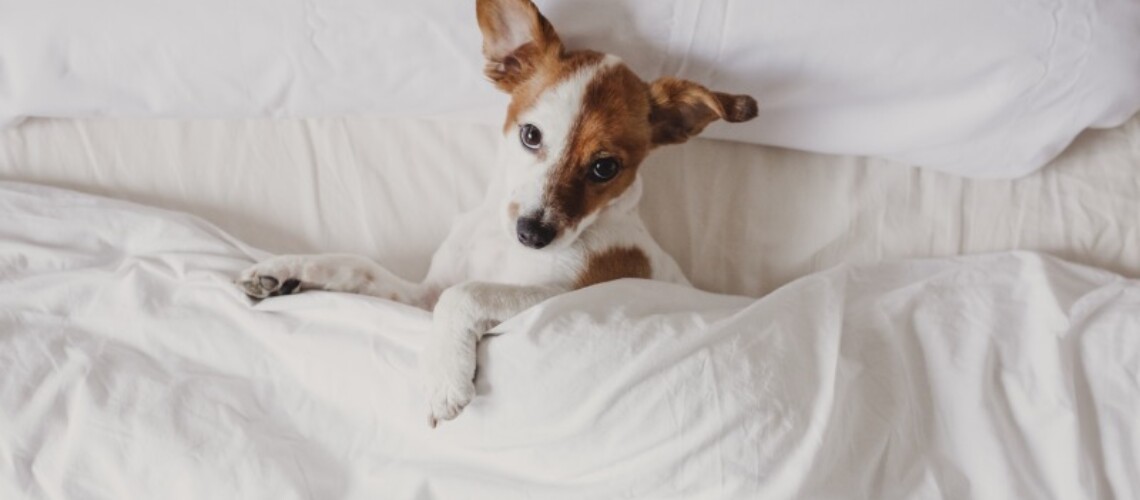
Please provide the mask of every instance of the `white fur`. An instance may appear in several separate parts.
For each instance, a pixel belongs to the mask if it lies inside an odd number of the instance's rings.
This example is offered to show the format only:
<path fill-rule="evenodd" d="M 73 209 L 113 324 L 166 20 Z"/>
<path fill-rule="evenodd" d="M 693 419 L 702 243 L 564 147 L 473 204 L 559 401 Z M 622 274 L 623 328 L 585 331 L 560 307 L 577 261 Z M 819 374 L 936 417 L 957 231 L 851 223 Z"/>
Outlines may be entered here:
<path fill-rule="evenodd" d="M 519 202 L 522 215 L 542 204 L 542 188 L 553 166 L 558 162 L 580 108 L 583 92 L 600 67 L 618 63 L 616 58 L 607 58 L 601 65 L 585 68 L 541 97 L 532 109 L 520 115 L 520 123 L 534 123 L 544 131 L 545 162 L 520 144 L 517 131 L 505 133 L 498 160 L 504 175 L 492 184 L 482 205 L 459 218 L 434 257 L 427 277 L 421 284 L 405 281 L 365 258 L 344 255 L 280 256 L 261 262 L 244 271 L 236 282 L 249 295 L 260 298 L 281 293 L 283 283 L 294 278 L 303 284 L 292 291 L 319 289 L 366 294 L 434 309 L 432 337 L 420 359 L 428 402 L 428 418 L 433 427 L 439 420 L 455 418 L 475 394 L 473 379 L 478 339 L 491 327 L 554 295 L 571 290 L 591 254 L 615 247 L 635 247 L 643 251 L 650 261 L 651 278 L 688 284 L 676 263 L 651 238 L 636 210 L 643 189 L 640 177 L 623 193 L 542 250 L 529 249 L 516 240 L 514 223 L 507 214 L 508 203 Z"/>

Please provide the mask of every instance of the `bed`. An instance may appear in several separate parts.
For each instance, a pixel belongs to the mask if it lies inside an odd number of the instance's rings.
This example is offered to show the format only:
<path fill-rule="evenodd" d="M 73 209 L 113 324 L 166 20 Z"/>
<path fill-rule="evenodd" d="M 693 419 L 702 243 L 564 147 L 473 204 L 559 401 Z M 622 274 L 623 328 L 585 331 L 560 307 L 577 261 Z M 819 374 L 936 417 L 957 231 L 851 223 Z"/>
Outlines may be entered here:
<path fill-rule="evenodd" d="M 1057 135 L 1049 145 L 1020 141 L 1027 154 L 993 179 L 967 178 L 984 149 L 968 132 L 940 146 L 918 132 L 946 134 L 946 126 L 919 131 L 870 156 L 763 130 L 737 138 L 724 131 L 652 154 L 642 170 L 646 187 L 641 212 L 651 232 L 694 282 L 694 289 L 642 280 L 618 280 L 553 298 L 498 326 L 480 345 L 476 399 L 458 419 L 430 429 L 415 369 L 431 314 L 378 298 L 315 291 L 253 303 L 231 284 L 238 271 L 269 254 L 345 251 L 368 255 L 407 279 L 420 278 L 454 217 L 479 202 L 493 170 L 497 124 L 467 116 L 496 100 L 463 91 L 438 104 L 459 114 L 411 116 L 348 91 L 346 101 L 327 100 L 299 83 L 281 109 L 222 87 L 196 94 L 191 79 L 181 93 L 147 94 L 123 84 L 110 108 L 93 107 L 87 93 L 56 102 L 18 85 L 0 86 L 0 122 L 0 212 L 0 498 L 497 498 L 1138 498 L 1140 490 L 1140 118 L 1135 90 L 1083 104 L 1079 136 Z M 611 14 L 626 19 L 636 12 L 695 21 L 679 33 L 645 28 L 645 39 L 593 32 L 584 18 L 556 7 L 553 19 L 616 46 L 667 47 L 660 61 L 632 58 L 635 64 L 700 74 L 709 68 L 675 52 L 739 6 L 711 1 L 700 13 L 675 2 L 630 3 Z M 773 120 L 805 126 L 824 112 L 765 82 L 775 96 Z M 345 19 L 354 1 L 312 12 L 306 2 L 285 2 L 280 23 Z M 78 64 L 65 89 L 100 89 L 103 66 Z M 1080 38 L 1082 24 L 1056 23 L 1065 30 L 1049 46 L 1064 61 L 1065 36 Z M 252 2 L 217 30 L 224 31 L 265 11 Z M 11 72 L 9 82 L 49 82 L 50 72 Z M 29 44 L 23 53 L 0 44 L 0 61 L 21 65 L 12 53 L 31 54 L 47 45 Z M 433 34 L 440 47 L 459 47 L 469 32 Z M 182 25 L 218 6 L 176 10 Z M 694 49 L 736 53 L 727 35 L 716 48 L 700 41 Z M 381 4 L 361 17 L 411 12 Z M 1126 2 L 1102 2 L 1101 10 L 1134 13 Z M 353 48 L 352 30 L 324 43 Z M 188 111 L 194 96 L 211 95 L 198 115 Z M 266 43 L 253 35 L 242 47 L 253 54 Z M 831 120 L 830 139 L 843 138 L 842 120 Z M 1075 0 L 1055 5 L 1062 14 L 1086 5 Z M 354 102 L 367 112 L 346 115 L 338 106 Z M 779 33 L 792 39 L 815 32 L 802 27 Z M 59 34 L 64 24 L 21 29 Z M 435 1 L 422 4 L 430 12 L 451 12 Z M 1046 163 L 1033 155 L 1056 146 Z M 144 32 L 121 33 L 133 45 Z M 360 75 L 347 86 L 376 82 Z M 468 22 L 457 14 L 437 22 Z"/>

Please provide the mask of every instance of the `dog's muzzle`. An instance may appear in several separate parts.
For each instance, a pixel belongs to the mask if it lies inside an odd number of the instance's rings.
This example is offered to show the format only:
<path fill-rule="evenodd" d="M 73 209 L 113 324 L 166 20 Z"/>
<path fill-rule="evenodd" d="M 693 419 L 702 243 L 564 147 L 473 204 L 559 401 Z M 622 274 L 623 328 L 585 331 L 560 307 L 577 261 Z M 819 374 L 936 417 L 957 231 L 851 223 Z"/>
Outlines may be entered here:
<path fill-rule="evenodd" d="M 517 222 L 516 230 L 519 242 L 528 247 L 536 249 L 540 249 L 546 246 L 555 238 L 557 231 L 555 227 L 543 223 L 540 218 L 528 217 L 520 217 Z"/>

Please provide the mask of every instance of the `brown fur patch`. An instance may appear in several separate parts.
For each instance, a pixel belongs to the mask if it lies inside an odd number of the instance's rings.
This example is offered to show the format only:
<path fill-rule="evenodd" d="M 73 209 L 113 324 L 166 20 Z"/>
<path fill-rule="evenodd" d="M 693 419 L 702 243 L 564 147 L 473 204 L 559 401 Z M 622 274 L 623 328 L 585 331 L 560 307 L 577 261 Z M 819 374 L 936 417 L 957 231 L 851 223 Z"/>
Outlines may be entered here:
<path fill-rule="evenodd" d="M 520 206 L 517 202 L 512 202 L 508 204 L 508 214 L 511 219 L 517 219 L 519 214 Z"/>
<path fill-rule="evenodd" d="M 624 65 L 620 64 L 603 70 L 588 84 L 577 120 L 572 128 L 564 154 L 554 169 L 544 192 L 552 221 L 566 227 L 574 226 L 584 217 L 596 211 L 626 190 L 635 179 L 637 169 L 651 147 L 651 129 L 648 121 L 649 101 L 646 84 Z M 603 183 L 592 182 L 587 176 L 593 163 L 601 157 L 612 157 L 619 162 L 620 170 L 615 178 Z"/>
<path fill-rule="evenodd" d="M 652 274 L 648 258 L 641 249 L 634 247 L 613 247 L 601 252 L 590 254 L 587 259 L 574 285 L 574 289 L 579 289 L 592 285 L 622 278 L 650 278 Z"/>

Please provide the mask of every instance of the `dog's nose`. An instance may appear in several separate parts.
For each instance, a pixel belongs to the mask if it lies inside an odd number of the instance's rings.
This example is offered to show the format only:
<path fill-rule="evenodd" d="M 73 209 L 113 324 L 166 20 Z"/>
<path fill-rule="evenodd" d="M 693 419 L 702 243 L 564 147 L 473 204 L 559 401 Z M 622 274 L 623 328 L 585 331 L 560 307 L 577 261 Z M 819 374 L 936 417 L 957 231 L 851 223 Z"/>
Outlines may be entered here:
<path fill-rule="evenodd" d="M 528 217 L 520 217 L 517 222 L 517 235 L 520 243 L 528 247 L 536 249 L 540 249 L 548 245 L 554 238 L 556 234 L 556 229 L 552 226 L 542 223 L 540 219 Z"/>

